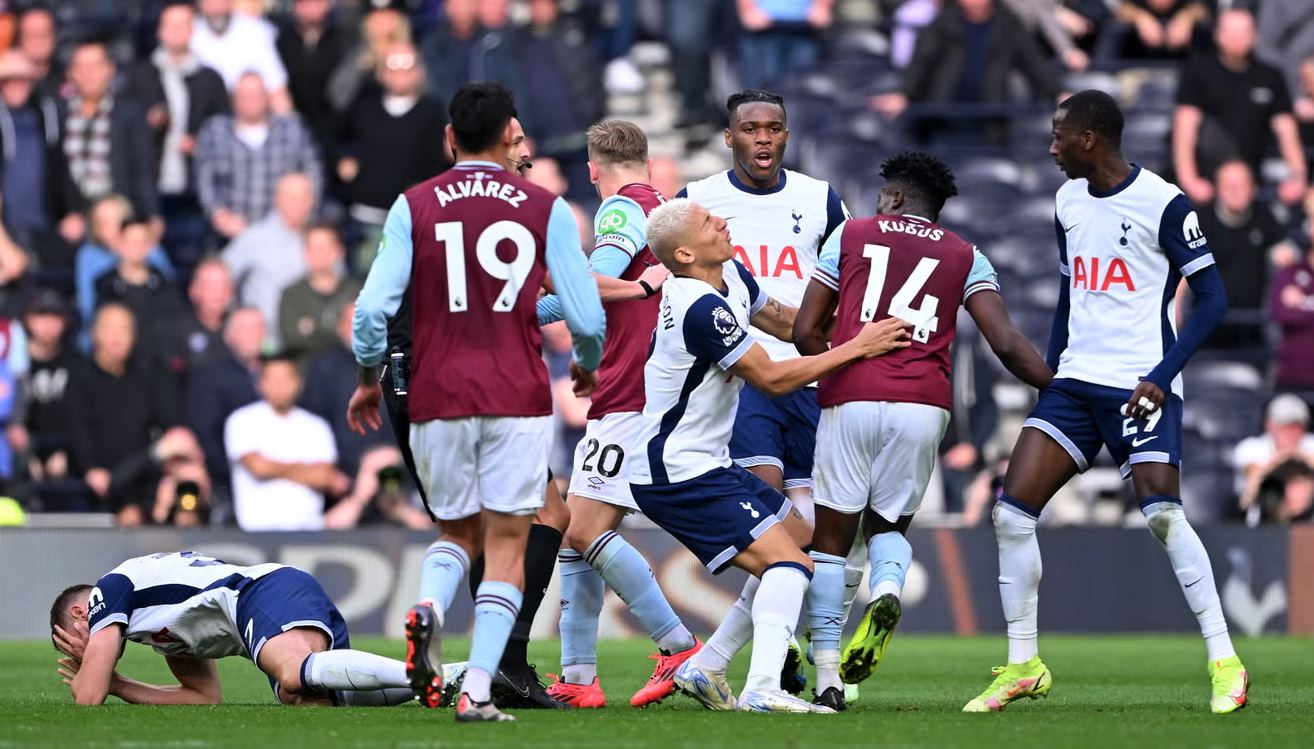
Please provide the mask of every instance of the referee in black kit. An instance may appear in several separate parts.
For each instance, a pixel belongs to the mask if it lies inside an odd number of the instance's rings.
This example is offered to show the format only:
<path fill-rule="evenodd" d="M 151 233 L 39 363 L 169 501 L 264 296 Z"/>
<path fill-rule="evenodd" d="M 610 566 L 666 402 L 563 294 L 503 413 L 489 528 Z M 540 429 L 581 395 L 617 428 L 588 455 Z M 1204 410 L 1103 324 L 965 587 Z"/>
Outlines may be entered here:
<path fill-rule="evenodd" d="M 549 697 L 539 676 L 527 660 L 527 647 L 534 618 L 542 602 L 556 565 L 557 557 L 569 519 L 568 510 L 549 472 L 547 477 L 545 502 L 531 527 L 526 551 L 524 600 L 502 656 L 498 673 L 492 684 L 492 696 L 499 707 L 520 708 L 570 709 L 565 705 Z M 411 295 L 408 289 L 387 329 L 388 356 L 380 378 L 384 404 L 399 448 L 414 484 L 423 497 L 423 484 L 419 481 L 409 440 L 410 424 L 407 395 L 412 345 L 412 313 Z M 511 122 L 517 132 L 506 167 L 523 175 L 532 167 L 530 152 L 517 118 Z M 482 580 L 483 560 L 482 555 L 471 564 L 468 583 L 472 596 Z M 458 681 L 444 686 L 444 699 L 454 701 L 461 688 Z"/>

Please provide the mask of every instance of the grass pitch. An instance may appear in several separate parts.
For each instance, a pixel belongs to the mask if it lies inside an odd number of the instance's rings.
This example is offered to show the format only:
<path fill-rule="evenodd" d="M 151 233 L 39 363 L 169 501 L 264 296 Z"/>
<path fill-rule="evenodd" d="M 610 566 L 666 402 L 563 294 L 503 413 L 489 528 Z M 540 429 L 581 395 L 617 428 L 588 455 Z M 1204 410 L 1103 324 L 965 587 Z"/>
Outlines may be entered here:
<path fill-rule="evenodd" d="M 990 667 L 1003 660 L 1004 638 L 906 637 L 896 638 L 879 673 L 864 685 L 861 701 L 839 716 L 786 716 L 708 713 L 684 696 L 644 710 L 628 708 L 628 697 L 650 673 L 649 642 L 601 643 L 601 675 L 609 700 L 608 709 L 572 712 L 519 711 L 517 724 L 455 725 L 449 711 L 425 711 L 415 705 L 374 709 L 291 708 L 274 705 L 264 677 L 243 659 L 221 661 L 227 703 L 217 707 L 142 707 L 113 703 L 97 709 L 75 707 L 55 673 L 55 653 L 46 643 L 0 643 L 0 747 L 172 747 L 177 749 L 387 747 L 400 749 L 516 746 L 568 749 L 651 747 L 678 749 L 805 747 L 810 749 L 936 747 L 1135 747 L 1208 749 L 1214 747 L 1314 747 L 1314 640 L 1293 638 L 1238 641 L 1252 678 L 1251 706 L 1232 716 L 1210 715 L 1203 649 L 1198 637 L 1042 637 L 1043 654 L 1056 679 L 1049 699 L 1016 703 L 1001 715 L 963 715 L 958 710 L 990 682 Z M 149 680 L 167 679 L 163 660 L 137 645 L 130 645 L 120 669 L 127 675 Z M 543 642 L 530 649 L 543 671 L 553 671 L 558 643 Z M 355 645 L 394 657 L 403 651 L 399 642 L 363 639 Z M 741 687 L 747 658 L 741 656 L 731 682 Z M 449 653 L 463 660 L 465 641 L 451 641 Z"/>

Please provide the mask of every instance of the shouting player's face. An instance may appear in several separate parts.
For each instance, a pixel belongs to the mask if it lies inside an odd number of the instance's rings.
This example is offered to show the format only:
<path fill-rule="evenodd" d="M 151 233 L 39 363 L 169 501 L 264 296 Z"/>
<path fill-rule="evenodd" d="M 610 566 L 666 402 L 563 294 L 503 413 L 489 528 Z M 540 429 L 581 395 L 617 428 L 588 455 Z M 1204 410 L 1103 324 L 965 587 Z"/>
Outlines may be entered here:
<path fill-rule="evenodd" d="M 1052 140 L 1049 152 L 1059 167 L 1069 179 L 1081 179 L 1089 176 L 1093 166 L 1091 155 L 1094 135 L 1090 131 L 1081 129 L 1067 122 L 1067 110 L 1059 109 L 1053 117 Z"/>
<path fill-rule="evenodd" d="M 755 187 L 764 188 L 772 187 L 778 182 L 779 172 L 788 137 L 784 111 L 780 106 L 766 102 L 750 102 L 739 106 L 733 115 L 725 137 L 727 147 L 731 148 L 736 171 Z"/>
<path fill-rule="evenodd" d="M 697 206 L 690 212 L 689 219 L 690 240 L 689 245 L 695 256 L 695 264 L 707 267 L 723 264 L 734 256 L 734 250 L 726 220 L 711 213 L 701 206 Z"/>

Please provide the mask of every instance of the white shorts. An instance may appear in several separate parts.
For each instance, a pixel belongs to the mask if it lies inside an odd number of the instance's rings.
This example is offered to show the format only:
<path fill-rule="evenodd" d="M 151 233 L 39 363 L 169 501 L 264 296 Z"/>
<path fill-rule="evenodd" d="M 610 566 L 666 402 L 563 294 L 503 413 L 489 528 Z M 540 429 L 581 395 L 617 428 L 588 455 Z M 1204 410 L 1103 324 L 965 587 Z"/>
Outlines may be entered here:
<path fill-rule="evenodd" d="M 631 449 L 641 434 L 644 422 L 643 414 L 639 412 L 610 413 L 599 419 L 587 421 L 585 436 L 576 447 L 568 493 L 619 507 L 631 512 L 637 512 L 638 508 L 631 494 L 626 465 L 631 453 Z"/>
<path fill-rule="evenodd" d="M 410 425 L 410 440 L 418 475 L 423 484 L 431 513 L 440 520 L 458 520 L 476 515 L 483 509 L 514 515 L 534 515 L 542 506 L 552 440 L 552 417 L 495 417 L 477 416 L 457 419 L 439 419 Z"/>
<path fill-rule="evenodd" d="M 846 514 L 855 514 L 869 508 L 891 524 L 918 510 L 938 459 L 938 449 L 950 417 L 949 412 L 939 407 L 914 403 L 857 401 L 823 409 L 819 424 L 813 478 L 813 499 L 815 504 Z"/>

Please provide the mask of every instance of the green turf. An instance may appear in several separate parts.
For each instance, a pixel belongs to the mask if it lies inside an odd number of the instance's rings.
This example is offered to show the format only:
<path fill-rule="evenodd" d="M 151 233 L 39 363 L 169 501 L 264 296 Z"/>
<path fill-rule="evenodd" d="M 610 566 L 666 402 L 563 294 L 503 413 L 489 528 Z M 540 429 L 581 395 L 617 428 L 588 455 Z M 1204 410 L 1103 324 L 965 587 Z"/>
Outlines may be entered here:
<path fill-rule="evenodd" d="M 0 643 L 0 749 L 19 746 L 148 747 L 209 748 L 330 747 L 540 747 L 547 749 L 658 747 L 664 749 L 738 747 L 765 748 L 901 747 L 1118 747 L 1262 748 L 1314 746 L 1314 641 L 1294 638 L 1241 641 L 1241 651 L 1254 680 L 1250 707 L 1233 716 L 1212 716 L 1207 709 L 1208 684 L 1198 637 L 1045 637 L 1044 655 L 1056 678 L 1050 699 L 1016 704 L 1000 715 L 963 715 L 960 706 L 986 686 L 1003 649 L 1002 638 L 908 637 L 895 640 L 883 669 L 864 686 L 861 702 L 840 716 L 777 716 L 709 713 L 681 696 L 642 711 L 627 707 L 628 697 L 648 675 L 647 642 L 602 643 L 603 680 L 612 706 L 602 711 L 548 713 L 521 710 L 517 724 L 456 725 L 449 711 L 425 711 L 416 706 L 373 709 L 286 708 L 273 705 L 263 677 L 246 661 L 232 657 L 222 664 L 227 703 L 214 708 L 151 708 L 114 704 L 94 709 L 73 707 L 54 670 L 55 653 L 43 643 Z M 122 671 L 143 679 L 164 679 L 163 661 L 142 647 L 131 645 Z M 543 665 L 555 662 L 557 642 L 537 643 L 530 653 Z M 397 642 L 366 640 L 356 644 L 392 656 L 401 652 Z M 742 684 L 743 657 L 731 683 Z"/>

